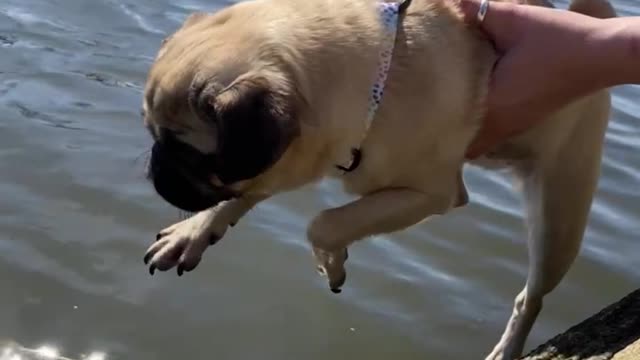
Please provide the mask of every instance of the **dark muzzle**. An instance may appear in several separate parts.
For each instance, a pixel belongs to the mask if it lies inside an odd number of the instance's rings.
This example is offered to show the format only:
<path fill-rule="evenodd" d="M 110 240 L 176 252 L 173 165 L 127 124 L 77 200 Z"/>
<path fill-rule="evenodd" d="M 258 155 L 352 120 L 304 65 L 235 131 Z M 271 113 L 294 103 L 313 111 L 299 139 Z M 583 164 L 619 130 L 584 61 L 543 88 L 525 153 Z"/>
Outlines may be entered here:
<path fill-rule="evenodd" d="M 205 210 L 218 204 L 223 201 L 228 200 L 234 197 L 233 192 L 223 187 L 216 187 L 208 180 L 212 174 L 207 164 L 207 156 L 183 144 L 163 143 L 157 142 L 153 145 L 148 172 L 148 176 L 152 181 L 156 191 L 162 198 L 172 205 L 182 210 L 190 212 L 197 212 Z"/>

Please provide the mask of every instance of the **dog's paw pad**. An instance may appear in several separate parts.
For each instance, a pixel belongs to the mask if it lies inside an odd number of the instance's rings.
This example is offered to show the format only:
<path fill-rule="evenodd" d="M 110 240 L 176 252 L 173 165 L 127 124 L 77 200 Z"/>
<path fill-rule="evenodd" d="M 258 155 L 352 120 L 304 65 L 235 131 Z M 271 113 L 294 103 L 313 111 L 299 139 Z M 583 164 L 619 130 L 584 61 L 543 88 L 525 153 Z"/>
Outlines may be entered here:
<path fill-rule="evenodd" d="M 219 238 L 218 236 L 212 237 L 191 237 L 189 233 L 174 232 L 167 235 L 163 236 L 149 247 L 144 258 L 144 263 L 149 266 L 149 272 L 152 276 L 157 271 L 166 271 L 176 267 L 178 275 L 182 276 L 185 272 L 189 272 L 195 269 L 199 263 L 204 252 L 209 245 L 209 239 L 214 238 Z"/>
<path fill-rule="evenodd" d="M 327 252 L 317 248 L 313 248 L 313 253 L 317 263 L 316 270 L 320 276 L 326 277 L 329 287 L 332 292 L 337 294 L 341 292 L 341 289 L 344 285 L 346 281 L 346 272 L 344 265 L 349 256 L 347 248 L 334 252 Z"/>
<path fill-rule="evenodd" d="M 327 272 L 325 267 L 318 265 L 316 268 L 317 273 L 322 276 L 326 277 L 327 276 Z"/>

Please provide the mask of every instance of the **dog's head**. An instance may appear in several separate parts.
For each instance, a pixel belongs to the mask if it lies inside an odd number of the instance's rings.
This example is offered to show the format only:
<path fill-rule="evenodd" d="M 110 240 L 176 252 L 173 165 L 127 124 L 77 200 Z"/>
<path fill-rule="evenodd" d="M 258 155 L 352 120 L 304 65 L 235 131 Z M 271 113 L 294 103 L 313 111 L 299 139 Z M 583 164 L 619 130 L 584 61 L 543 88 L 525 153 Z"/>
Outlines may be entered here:
<path fill-rule="evenodd" d="M 149 73 L 144 95 L 143 110 L 145 123 L 154 140 L 148 171 L 148 175 L 156 190 L 167 202 L 185 211 L 198 212 L 242 194 L 252 181 L 270 169 L 283 155 L 300 131 L 296 116 L 298 99 L 282 67 L 275 61 L 263 61 L 259 32 L 234 33 L 233 8 L 211 15 L 197 14 L 190 16 L 180 29 L 165 40 Z"/>

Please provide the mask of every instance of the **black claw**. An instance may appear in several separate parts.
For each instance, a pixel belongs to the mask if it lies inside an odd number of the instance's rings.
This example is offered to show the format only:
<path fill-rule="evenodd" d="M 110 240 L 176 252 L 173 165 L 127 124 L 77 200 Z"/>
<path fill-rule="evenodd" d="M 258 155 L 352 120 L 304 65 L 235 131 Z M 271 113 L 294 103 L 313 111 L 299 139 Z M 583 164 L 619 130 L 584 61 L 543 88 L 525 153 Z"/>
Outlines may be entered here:
<path fill-rule="evenodd" d="M 345 247 L 345 261 L 348 260 L 349 256 L 348 248 L 347 250 Z"/>
<path fill-rule="evenodd" d="M 156 241 L 160 240 L 162 238 L 162 234 L 161 233 L 157 233 L 156 236 Z"/>
<path fill-rule="evenodd" d="M 210 236 L 209 243 L 211 245 L 215 245 L 220 239 L 220 237 L 218 235 L 214 234 Z"/>
<path fill-rule="evenodd" d="M 236 222 L 232 222 L 228 224 L 230 225 L 228 226 L 232 227 L 236 226 L 237 223 Z"/>
<path fill-rule="evenodd" d="M 150 253 L 146 254 L 143 260 L 145 265 L 147 265 L 151 259 L 152 255 L 153 254 Z"/>
<path fill-rule="evenodd" d="M 155 272 L 156 268 L 155 264 L 152 264 L 149 269 L 150 276 L 151 275 L 153 276 Z"/>
<path fill-rule="evenodd" d="M 341 287 L 345 284 L 346 280 L 346 273 L 343 274 L 343 275 L 337 282 L 330 284 L 330 289 L 334 294 L 338 294 L 342 292 Z"/>
<path fill-rule="evenodd" d="M 177 270 L 178 276 L 182 276 L 183 274 L 185 269 L 184 264 L 185 263 L 180 263 L 177 268 Z"/>
<path fill-rule="evenodd" d="M 198 266 L 199 262 L 200 261 L 196 261 L 191 264 L 183 264 L 184 273 L 185 272 L 190 272 L 194 270 Z"/>

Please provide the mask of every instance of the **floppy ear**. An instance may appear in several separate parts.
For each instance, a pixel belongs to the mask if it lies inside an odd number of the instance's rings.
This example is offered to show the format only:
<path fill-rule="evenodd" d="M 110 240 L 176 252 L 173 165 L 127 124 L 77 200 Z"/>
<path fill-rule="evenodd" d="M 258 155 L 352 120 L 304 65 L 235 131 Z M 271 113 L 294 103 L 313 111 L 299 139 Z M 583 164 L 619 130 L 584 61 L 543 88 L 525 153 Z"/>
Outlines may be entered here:
<path fill-rule="evenodd" d="M 197 109 L 198 114 L 213 122 L 217 132 L 216 169 L 216 173 L 222 182 L 229 183 L 254 177 L 265 171 L 279 159 L 292 141 L 299 133 L 299 126 L 295 114 L 295 102 L 292 96 L 273 88 L 267 79 L 260 77 L 248 77 L 237 81 L 227 88 L 217 92 L 215 84 L 209 84 L 203 87 L 196 104 L 191 105 Z"/>

